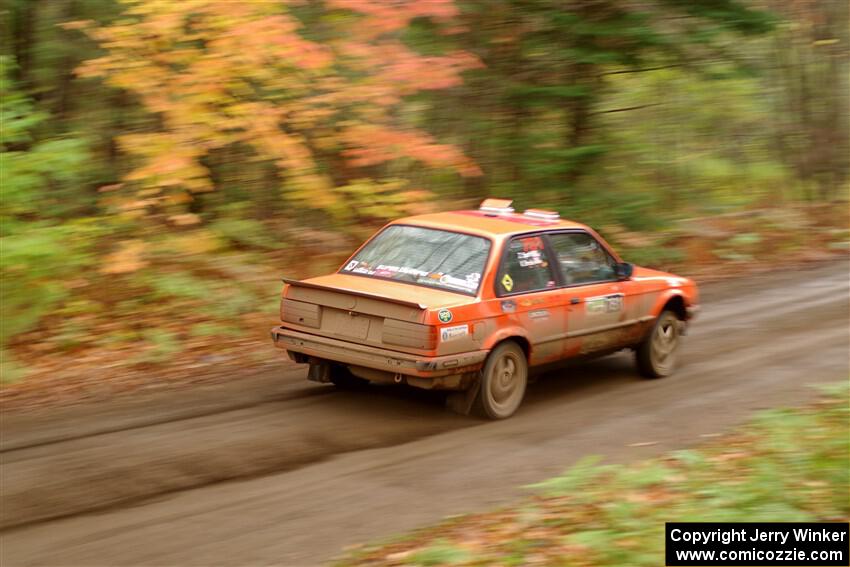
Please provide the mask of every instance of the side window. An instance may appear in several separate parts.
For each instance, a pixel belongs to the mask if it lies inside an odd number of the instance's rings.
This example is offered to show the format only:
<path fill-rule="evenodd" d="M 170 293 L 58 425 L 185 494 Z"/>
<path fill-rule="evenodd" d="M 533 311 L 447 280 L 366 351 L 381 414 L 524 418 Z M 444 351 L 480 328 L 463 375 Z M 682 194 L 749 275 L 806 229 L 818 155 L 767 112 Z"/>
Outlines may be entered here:
<path fill-rule="evenodd" d="M 508 250 L 497 278 L 498 295 L 542 290 L 556 287 L 555 275 L 548 261 L 547 252 L 544 248 L 544 240 L 540 236 L 516 237 L 508 243 Z"/>
<path fill-rule="evenodd" d="M 587 233 L 560 233 L 549 235 L 551 245 L 559 264 L 566 285 L 572 285 L 612 280 L 616 280 L 615 269 L 616 262 L 607 252 L 597 240 Z"/>

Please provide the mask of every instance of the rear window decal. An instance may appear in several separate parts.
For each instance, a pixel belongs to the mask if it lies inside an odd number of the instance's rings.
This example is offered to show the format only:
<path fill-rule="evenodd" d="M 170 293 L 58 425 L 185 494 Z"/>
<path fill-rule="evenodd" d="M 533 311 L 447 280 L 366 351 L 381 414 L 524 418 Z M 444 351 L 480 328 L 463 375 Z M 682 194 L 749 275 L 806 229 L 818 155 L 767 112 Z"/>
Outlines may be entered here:
<path fill-rule="evenodd" d="M 364 245 L 348 263 L 343 266 L 339 272 L 420 285 L 472 295 L 477 292 L 491 247 L 490 241 L 483 237 L 445 230 L 405 225 L 392 225 L 384 229 Z"/>
<path fill-rule="evenodd" d="M 540 250 L 531 250 L 533 251 L 526 252 L 518 251 L 517 256 L 518 262 L 520 267 L 527 267 L 540 266 L 545 267 L 545 263 L 541 255 Z"/>

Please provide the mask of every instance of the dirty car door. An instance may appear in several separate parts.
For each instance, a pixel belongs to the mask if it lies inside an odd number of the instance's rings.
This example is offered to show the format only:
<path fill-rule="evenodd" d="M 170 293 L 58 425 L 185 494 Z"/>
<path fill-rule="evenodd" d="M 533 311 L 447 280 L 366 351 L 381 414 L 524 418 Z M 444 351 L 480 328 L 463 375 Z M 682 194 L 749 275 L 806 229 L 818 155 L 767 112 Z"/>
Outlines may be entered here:
<path fill-rule="evenodd" d="M 560 359 L 562 355 L 565 329 L 565 308 L 554 268 L 551 264 L 551 256 L 542 235 L 516 236 L 508 242 L 496 280 L 497 295 L 500 299 L 502 312 L 507 315 L 507 321 L 523 328 L 527 331 L 531 344 L 531 366 Z"/>
<path fill-rule="evenodd" d="M 616 261 L 592 235 L 582 231 L 550 234 L 549 238 L 564 284 L 564 290 L 569 305 L 566 324 L 565 356 L 574 356 L 596 352 L 618 347 L 628 343 L 633 327 L 628 319 L 629 305 L 638 299 L 631 292 L 634 287 L 618 281 L 615 270 Z"/>

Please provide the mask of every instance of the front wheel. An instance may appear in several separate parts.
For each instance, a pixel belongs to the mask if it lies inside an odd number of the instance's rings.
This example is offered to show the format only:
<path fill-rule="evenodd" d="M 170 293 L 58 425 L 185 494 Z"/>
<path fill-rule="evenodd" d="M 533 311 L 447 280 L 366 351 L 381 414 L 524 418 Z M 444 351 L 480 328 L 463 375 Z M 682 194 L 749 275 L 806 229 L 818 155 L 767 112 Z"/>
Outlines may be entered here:
<path fill-rule="evenodd" d="M 503 419 L 511 416 L 517 409 L 523 400 L 526 389 L 528 376 L 528 366 L 524 351 L 514 342 L 509 341 L 500 344 L 490 353 L 482 371 L 480 388 L 476 401 L 478 412 L 491 419 Z"/>
<path fill-rule="evenodd" d="M 678 317 L 671 311 L 664 310 L 658 318 L 653 328 L 636 349 L 636 363 L 638 370 L 643 377 L 650 378 L 658 378 L 670 375 L 675 367 L 676 359 L 676 351 L 679 345 L 680 325 Z"/>

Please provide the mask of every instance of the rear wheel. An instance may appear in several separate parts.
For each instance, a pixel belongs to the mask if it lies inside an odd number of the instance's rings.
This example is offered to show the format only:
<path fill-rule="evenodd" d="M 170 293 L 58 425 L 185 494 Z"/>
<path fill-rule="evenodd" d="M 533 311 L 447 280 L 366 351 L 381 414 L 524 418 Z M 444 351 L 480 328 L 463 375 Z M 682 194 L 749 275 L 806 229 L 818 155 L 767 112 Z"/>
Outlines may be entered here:
<path fill-rule="evenodd" d="M 503 419 L 512 415 L 522 402 L 526 389 L 528 377 L 528 366 L 524 351 L 515 342 L 510 341 L 499 344 L 489 355 L 481 374 L 480 388 L 476 401 L 477 411 L 490 419 Z"/>
<path fill-rule="evenodd" d="M 679 345 L 680 320 L 672 311 L 665 310 L 658 318 L 653 328 L 636 349 L 636 363 L 639 373 L 646 378 L 658 378 L 670 375 L 675 368 L 676 358 L 676 351 Z"/>

